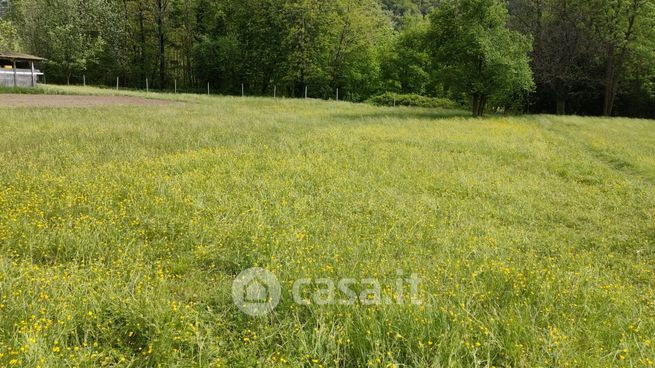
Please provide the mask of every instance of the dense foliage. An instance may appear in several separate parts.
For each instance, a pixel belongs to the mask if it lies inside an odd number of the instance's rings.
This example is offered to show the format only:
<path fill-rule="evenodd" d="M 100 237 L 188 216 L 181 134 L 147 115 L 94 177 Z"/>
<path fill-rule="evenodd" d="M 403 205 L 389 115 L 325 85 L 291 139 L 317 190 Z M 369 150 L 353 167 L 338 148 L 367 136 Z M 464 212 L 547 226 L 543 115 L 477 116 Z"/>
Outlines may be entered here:
<path fill-rule="evenodd" d="M 558 113 L 601 114 L 610 115 L 616 113 L 626 115 L 654 116 L 655 92 L 653 88 L 655 60 L 655 3 L 651 0 L 516 0 L 510 2 L 510 9 L 513 15 L 513 27 L 534 37 L 533 68 L 537 86 L 533 107 L 534 111 L 550 111 L 556 109 Z"/>
<path fill-rule="evenodd" d="M 475 115 L 484 109 L 610 115 L 655 116 L 655 0 L 409 0 L 13 0 L 0 0 L 0 49 L 21 49 L 50 59 L 45 68 L 50 82 L 81 84 L 83 75 L 92 84 L 115 85 L 117 76 L 122 87 L 143 88 L 148 78 L 151 88 L 210 91 L 230 94 L 277 95 L 300 97 L 335 98 L 338 88 L 342 99 L 360 101 L 388 92 L 446 98 L 471 105 Z"/>
<path fill-rule="evenodd" d="M 414 94 L 400 94 L 389 92 L 370 98 L 367 102 L 377 106 L 387 106 L 391 107 L 398 106 L 407 106 L 433 108 L 456 109 L 460 107 L 454 102 L 448 99 L 442 98 L 427 97 L 425 96 Z"/>
<path fill-rule="evenodd" d="M 447 1 L 432 13 L 428 42 L 434 58 L 434 65 L 440 65 L 437 79 L 454 91 L 471 97 L 474 116 L 481 116 L 489 100 L 496 100 L 498 105 L 508 105 L 508 97 L 520 98 L 521 94 L 531 91 L 533 84 L 527 54 L 530 50 L 530 42 L 523 36 L 506 28 L 508 13 L 504 4 L 495 0 L 463 0 L 459 1 Z"/>
<path fill-rule="evenodd" d="M 19 47 L 17 41 L 17 33 L 15 28 L 12 23 L 2 19 L 0 19 L 0 50 L 16 48 Z"/>

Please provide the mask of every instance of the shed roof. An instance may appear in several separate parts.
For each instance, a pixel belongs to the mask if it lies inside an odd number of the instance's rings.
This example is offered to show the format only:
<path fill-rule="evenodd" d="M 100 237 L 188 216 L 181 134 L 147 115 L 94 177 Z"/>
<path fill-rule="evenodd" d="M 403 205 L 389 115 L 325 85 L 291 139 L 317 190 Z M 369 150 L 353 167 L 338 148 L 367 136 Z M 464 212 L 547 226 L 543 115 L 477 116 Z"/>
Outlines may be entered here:
<path fill-rule="evenodd" d="M 10 52 L 0 52 L 0 59 L 6 59 L 14 61 L 42 61 L 46 60 L 46 59 L 36 56 L 25 54 Z"/>

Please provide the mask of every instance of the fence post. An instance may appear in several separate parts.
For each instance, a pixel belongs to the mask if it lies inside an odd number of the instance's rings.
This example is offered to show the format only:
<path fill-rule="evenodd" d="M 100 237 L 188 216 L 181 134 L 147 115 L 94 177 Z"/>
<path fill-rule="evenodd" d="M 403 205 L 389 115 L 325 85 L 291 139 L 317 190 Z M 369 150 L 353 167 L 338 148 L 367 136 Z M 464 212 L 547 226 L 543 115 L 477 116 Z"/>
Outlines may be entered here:
<path fill-rule="evenodd" d="M 336 101 L 339 101 L 339 88 L 337 88 L 336 91 Z"/>
<path fill-rule="evenodd" d="M 207 86 L 207 94 L 209 97 L 210 93 L 210 84 L 208 81 Z"/>
<path fill-rule="evenodd" d="M 277 87 L 275 84 L 274 89 L 274 100 L 276 97 L 276 93 Z"/>
<path fill-rule="evenodd" d="M 32 87 L 34 87 L 36 86 L 35 73 L 34 63 L 33 60 L 30 64 L 31 70 L 31 83 Z"/>
<path fill-rule="evenodd" d="M 305 86 L 305 93 L 304 98 L 307 99 L 308 97 L 308 86 Z"/>
<path fill-rule="evenodd" d="M 116 82 L 116 90 L 119 90 L 119 78 L 117 75 Z"/>
<path fill-rule="evenodd" d="M 148 79 L 147 76 L 145 82 L 146 86 L 146 92 L 149 92 L 149 86 Z"/>
<path fill-rule="evenodd" d="M 244 84 L 242 82 L 241 87 L 242 97 L 246 97 L 245 96 Z"/>
<path fill-rule="evenodd" d="M 83 76 L 83 85 L 85 88 L 86 84 L 86 79 L 84 74 Z"/>
<path fill-rule="evenodd" d="M 177 81 L 175 78 L 174 83 L 174 93 L 177 94 Z"/>

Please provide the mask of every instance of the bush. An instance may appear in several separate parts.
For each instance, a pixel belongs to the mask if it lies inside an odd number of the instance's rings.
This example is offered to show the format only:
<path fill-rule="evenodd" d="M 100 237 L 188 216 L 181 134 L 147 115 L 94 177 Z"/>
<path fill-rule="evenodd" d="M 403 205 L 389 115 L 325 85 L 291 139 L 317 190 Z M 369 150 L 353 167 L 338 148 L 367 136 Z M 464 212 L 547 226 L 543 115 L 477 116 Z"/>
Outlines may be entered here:
<path fill-rule="evenodd" d="M 371 98 L 366 102 L 379 106 L 408 106 L 434 108 L 455 109 L 461 107 L 455 102 L 445 98 L 435 98 L 412 94 L 398 94 L 388 92 Z"/>

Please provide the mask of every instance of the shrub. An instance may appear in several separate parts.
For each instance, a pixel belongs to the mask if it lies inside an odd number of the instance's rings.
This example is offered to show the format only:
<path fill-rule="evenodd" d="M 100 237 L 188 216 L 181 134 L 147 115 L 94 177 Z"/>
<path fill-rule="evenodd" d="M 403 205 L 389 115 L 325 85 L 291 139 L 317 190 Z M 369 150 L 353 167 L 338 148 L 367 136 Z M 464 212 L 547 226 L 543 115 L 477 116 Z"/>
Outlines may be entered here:
<path fill-rule="evenodd" d="M 455 109 L 459 107 L 457 103 L 451 100 L 444 98 L 435 98 L 412 94 L 399 94 L 388 92 L 381 95 L 376 96 L 369 99 L 368 103 L 379 106 L 410 106 L 432 108 Z"/>

